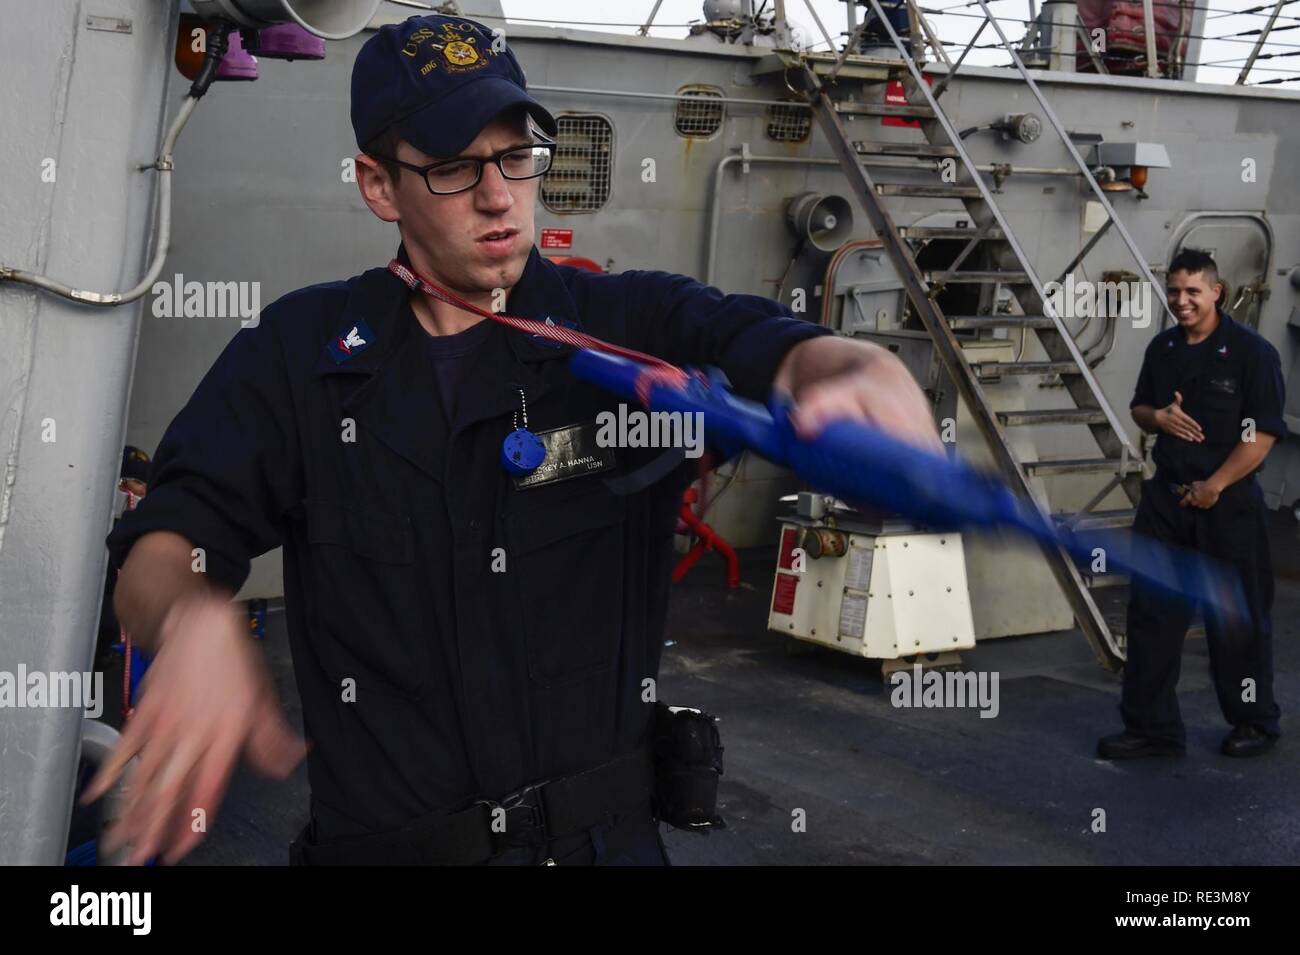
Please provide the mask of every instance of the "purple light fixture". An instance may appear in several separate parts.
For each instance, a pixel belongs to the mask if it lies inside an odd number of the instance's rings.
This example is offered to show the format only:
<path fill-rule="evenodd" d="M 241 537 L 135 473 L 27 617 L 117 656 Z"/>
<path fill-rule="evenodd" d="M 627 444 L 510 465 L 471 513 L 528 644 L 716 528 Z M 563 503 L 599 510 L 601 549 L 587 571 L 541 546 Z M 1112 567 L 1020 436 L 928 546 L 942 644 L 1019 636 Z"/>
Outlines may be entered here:
<path fill-rule="evenodd" d="M 325 58 L 325 41 L 320 37 L 314 35 L 296 23 L 285 23 L 260 29 L 257 35 L 257 45 L 251 48 L 258 56 L 286 60 L 319 60 Z"/>
<path fill-rule="evenodd" d="M 258 79 L 257 60 L 244 49 L 239 31 L 233 29 L 229 34 L 227 51 L 218 69 L 216 81 L 249 81 Z"/>

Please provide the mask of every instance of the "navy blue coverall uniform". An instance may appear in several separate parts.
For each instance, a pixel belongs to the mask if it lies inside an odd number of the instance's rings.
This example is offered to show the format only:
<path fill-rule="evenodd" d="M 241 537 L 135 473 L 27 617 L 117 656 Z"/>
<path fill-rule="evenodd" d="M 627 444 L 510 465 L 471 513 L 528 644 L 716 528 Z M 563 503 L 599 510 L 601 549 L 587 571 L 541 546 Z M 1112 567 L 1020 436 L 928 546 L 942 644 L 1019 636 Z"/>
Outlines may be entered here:
<path fill-rule="evenodd" d="M 1180 507 L 1181 486 L 1209 478 L 1223 463 L 1253 423 L 1255 432 L 1284 437 L 1284 387 L 1277 350 L 1266 340 L 1220 311 L 1218 328 L 1204 341 L 1190 346 L 1178 325 L 1159 333 L 1147 347 L 1131 406 L 1166 407 L 1181 393 L 1183 410 L 1200 424 L 1205 440 L 1199 443 L 1161 432 L 1154 448 L 1155 477 L 1144 482 L 1134 525 L 1135 532 L 1213 556 L 1240 574 L 1251 623 L 1228 631 L 1214 613 L 1206 615 L 1206 632 L 1211 668 L 1219 704 L 1229 724 L 1255 726 L 1271 735 L 1279 735 L 1279 710 L 1273 692 L 1271 604 L 1273 599 L 1273 576 L 1266 531 L 1266 510 L 1259 484 L 1253 473 L 1226 488 L 1213 508 Z M 1132 586 L 1127 618 L 1127 660 L 1124 672 L 1121 711 L 1127 730 L 1138 735 L 1186 743 L 1176 695 L 1182 644 L 1196 608 L 1191 601 L 1172 598 L 1136 581 Z M 1253 701 L 1242 687 L 1246 679 L 1254 680 Z"/>
<path fill-rule="evenodd" d="M 565 359 L 573 350 L 493 323 L 460 371 L 454 417 L 445 414 L 425 333 L 410 308 L 406 285 L 380 267 L 344 281 L 313 286 L 286 295 L 264 311 L 259 324 L 237 333 L 168 428 L 155 456 L 149 494 L 107 539 L 114 564 L 120 566 L 134 540 L 151 531 L 173 530 L 205 550 L 207 575 L 236 591 L 248 576 L 250 559 L 282 544 L 288 631 L 307 738 L 313 818 L 323 839 L 387 829 L 602 763 L 644 741 L 652 712 L 642 682 L 657 677 L 664 632 L 675 521 L 687 468 L 634 493 L 615 493 L 605 480 L 641 466 L 649 455 L 620 449 L 617 469 L 519 489 L 501 465 L 501 449 L 524 390 L 532 432 L 593 422 L 601 410 L 616 411 L 618 399 L 572 377 Z M 788 349 L 829 329 L 796 318 L 778 302 L 752 295 L 727 295 L 685 276 L 656 271 L 597 274 L 548 262 L 534 247 L 504 313 L 557 323 L 685 365 L 717 365 L 740 395 L 763 400 Z M 664 861 L 656 826 L 650 823 L 624 852 L 625 861 Z M 595 861 L 616 859 L 596 834 L 584 851 Z M 355 680 L 355 702 L 344 701 L 344 680 Z M 493 560 L 503 553 L 506 572 L 493 572 Z"/>

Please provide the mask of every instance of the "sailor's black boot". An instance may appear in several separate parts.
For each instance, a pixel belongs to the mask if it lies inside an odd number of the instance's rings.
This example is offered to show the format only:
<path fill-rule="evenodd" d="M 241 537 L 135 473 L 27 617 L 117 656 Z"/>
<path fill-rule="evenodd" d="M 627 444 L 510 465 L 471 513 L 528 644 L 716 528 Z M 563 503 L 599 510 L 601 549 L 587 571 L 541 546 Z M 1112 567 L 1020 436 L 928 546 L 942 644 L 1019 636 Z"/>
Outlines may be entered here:
<path fill-rule="evenodd" d="M 1231 732 L 1224 740 L 1221 746 L 1221 752 L 1225 755 L 1233 757 L 1250 757 L 1262 755 L 1272 749 L 1278 739 L 1253 725 L 1243 724 L 1235 726 Z"/>
<path fill-rule="evenodd" d="M 1122 733 L 1104 737 L 1099 740 L 1097 751 L 1100 758 L 1115 760 L 1149 757 L 1180 757 L 1185 755 L 1185 745 L 1173 740 L 1141 736 L 1126 731 Z"/>

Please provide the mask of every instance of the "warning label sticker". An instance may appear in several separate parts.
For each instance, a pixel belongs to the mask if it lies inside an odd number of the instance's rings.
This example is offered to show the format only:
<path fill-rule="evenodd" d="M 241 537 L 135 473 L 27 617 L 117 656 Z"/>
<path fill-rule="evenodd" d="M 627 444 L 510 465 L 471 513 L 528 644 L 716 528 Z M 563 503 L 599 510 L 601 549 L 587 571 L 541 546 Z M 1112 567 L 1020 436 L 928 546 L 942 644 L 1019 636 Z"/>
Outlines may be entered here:
<path fill-rule="evenodd" d="M 839 619 L 838 632 L 841 637 L 852 639 L 862 639 L 864 635 L 867 609 L 867 597 L 845 593 L 841 605 Z"/>
<path fill-rule="evenodd" d="M 791 574 L 777 573 L 774 591 L 772 609 L 774 613 L 789 615 L 793 613 L 795 598 L 799 577 Z"/>

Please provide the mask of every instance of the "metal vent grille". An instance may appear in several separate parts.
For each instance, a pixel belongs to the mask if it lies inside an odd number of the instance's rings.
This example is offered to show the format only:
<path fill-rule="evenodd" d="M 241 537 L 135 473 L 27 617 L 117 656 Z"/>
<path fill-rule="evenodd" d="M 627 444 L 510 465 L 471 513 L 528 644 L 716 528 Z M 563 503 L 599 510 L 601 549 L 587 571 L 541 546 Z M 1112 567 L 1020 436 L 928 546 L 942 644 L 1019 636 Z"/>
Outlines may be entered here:
<path fill-rule="evenodd" d="M 778 142 L 803 142 L 808 139 L 811 129 L 811 110 L 796 104 L 772 104 L 767 107 L 767 123 L 766 130 L 769 138 Z"/>
<path fill-rule="evenodd" d="M 542 180 L 540 190 L 542 202 L 548 210 L 558 213 L 583 213 L 598 211 L 609 198 L 612 178 L 612 125 L 604 117 L 593 115 L 567 115 L 557 117 L 557 146 L 552 165 Z"/>
<path fill-rule="evenodd" d="M 723 115 L 723 104 L 722 91 L 712 87 L 687 87 L 679 90 L 676 105 L 674 121 L 676 132 L 683 137 L 694 138 L 708 138 L 717 133 L 721 126 Z"/>

